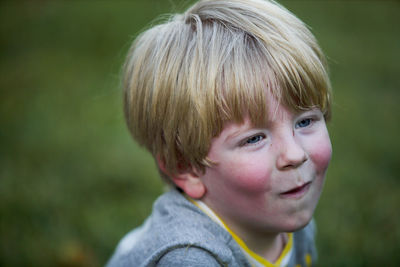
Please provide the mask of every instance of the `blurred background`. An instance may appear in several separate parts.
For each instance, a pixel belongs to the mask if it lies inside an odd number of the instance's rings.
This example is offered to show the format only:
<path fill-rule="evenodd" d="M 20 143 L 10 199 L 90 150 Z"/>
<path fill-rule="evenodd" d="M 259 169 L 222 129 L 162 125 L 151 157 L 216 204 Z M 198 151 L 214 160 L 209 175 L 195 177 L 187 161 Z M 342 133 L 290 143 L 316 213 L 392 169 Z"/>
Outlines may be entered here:
<path fill-rule="evenodd" d="M 161 13 L 182 11 L 190 3 L 183 0 L 111 1 L 43 1 L 0 1 L 0 266 L 102 266 L 107 261 L 120 238 L 129 230 L 139 225 L 150 212 L 152 203 L 163 189 L 152 158 L 132 141 L 124 124 L 121 101 L 120 72 L 121 66 L 132 39 Z M 329 58 L 334 95 L 333 119 L 329 125 L 334 151 L 325 189 L 315 215 L 318 225 L 318 243 L 320 266 L 399 266 L 400 262 L 400 161 L 399 120 L 400 80 L 400 5 L 398 1 L 286 1 L 280 1 L 309 25 Z"/>

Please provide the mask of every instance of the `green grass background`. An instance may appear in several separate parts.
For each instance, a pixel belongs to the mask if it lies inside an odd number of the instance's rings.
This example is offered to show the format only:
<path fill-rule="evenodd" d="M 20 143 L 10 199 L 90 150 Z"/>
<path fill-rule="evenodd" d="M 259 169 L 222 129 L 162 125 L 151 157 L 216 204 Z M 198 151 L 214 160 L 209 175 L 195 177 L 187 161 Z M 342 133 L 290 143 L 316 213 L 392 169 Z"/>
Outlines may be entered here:
<path fill-rule="evenodd" d="M 103 266 L 123 234 L 141 223 L 150 212 L 153 200 L 163 191 L 152 158 L 131 140 L 123 121 L 119 75 L 122 63 L 132 38 L 158 15 L 166 12 L 181 11 L 188 4 L 182 0 L 150 0 L 144 1 L 2 1 L 0 5 L 0 266 Z M 396 1 L 318 1 L 284 0 L 283 4 L 309 24 L 329 58 L 334 95 L 333 119 L 329 126 L 334 150 L 325 189 L 315 215 L 318 225 L 319 266 L 400 266 L 400 179 L 399 174 L 400 90 L 400 4 Z"/>

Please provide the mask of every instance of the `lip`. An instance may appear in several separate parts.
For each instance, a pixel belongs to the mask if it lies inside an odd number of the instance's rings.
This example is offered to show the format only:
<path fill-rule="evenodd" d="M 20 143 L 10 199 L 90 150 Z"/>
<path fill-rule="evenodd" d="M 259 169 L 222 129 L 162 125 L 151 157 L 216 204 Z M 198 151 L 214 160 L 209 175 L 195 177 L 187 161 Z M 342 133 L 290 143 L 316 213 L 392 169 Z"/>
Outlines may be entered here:
<path fill-rule="evenodd" d="M 304 196 L 309 190 L 312 182 L 311 181 L 306 183 L 305 183 L 302 185 L 291 189 L 280 194 L 281 196 L 285 198 L 289 198 L 298 199 Z"/>

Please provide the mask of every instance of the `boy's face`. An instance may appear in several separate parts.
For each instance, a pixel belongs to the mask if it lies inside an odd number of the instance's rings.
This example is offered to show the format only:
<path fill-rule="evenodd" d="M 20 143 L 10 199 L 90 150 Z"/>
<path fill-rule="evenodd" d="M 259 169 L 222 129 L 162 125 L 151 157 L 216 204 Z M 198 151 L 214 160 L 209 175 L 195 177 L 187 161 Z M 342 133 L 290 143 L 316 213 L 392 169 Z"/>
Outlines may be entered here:
<path fill-rule="evenodd" d="M 325 175 L 332 152 L 330 140 L 322 112 L 318 109 L 311 110 L 299 113 L 294 113 L 271 98 L 267 103 L 269 121 L 261 128 L 254 128 L 246 117 L 243 124 L 227 123 L 219 136 L 213 139 L 209 153 L 208 158 L 217 164 L 206 169 L 205 173 L 200 178 L 207 191 L 202 200 L 211 208 L 239 235 L 245 235 L 248 231 L 268 233 L 289 232 L 299 229 L 306 225 L 311 219 L 322 190 Z"/>

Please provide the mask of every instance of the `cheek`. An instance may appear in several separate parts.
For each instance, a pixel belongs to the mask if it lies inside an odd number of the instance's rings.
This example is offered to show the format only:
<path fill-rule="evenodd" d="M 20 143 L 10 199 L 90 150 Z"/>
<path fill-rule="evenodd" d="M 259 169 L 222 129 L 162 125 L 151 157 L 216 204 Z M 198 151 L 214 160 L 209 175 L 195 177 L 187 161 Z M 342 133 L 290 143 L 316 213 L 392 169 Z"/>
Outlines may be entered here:
<path fill-rule="evenodd" d="M 258 158 L 247 161 L 245 160 L 241 161 L 236 160 L 224 166 L 225 171 L 224 172 L 227 176 L 229 180 L 231 186 L 239 190 L 243 193 L 253 194 L 259 192 L 264 192 L 269 190 L 271 185 L 271 169 L 267 162 Z"/>
<path fill-rule="evenodd" d="M 325 173 L 331 159 L 332 152 L 332 148 L 330 140 L 328 135 L 326 132 L 326 135 L 317 140 L 313 144 L 309 154 L 311 159 L 314 163 L 316 167 L 318 173 Z"/>

